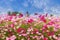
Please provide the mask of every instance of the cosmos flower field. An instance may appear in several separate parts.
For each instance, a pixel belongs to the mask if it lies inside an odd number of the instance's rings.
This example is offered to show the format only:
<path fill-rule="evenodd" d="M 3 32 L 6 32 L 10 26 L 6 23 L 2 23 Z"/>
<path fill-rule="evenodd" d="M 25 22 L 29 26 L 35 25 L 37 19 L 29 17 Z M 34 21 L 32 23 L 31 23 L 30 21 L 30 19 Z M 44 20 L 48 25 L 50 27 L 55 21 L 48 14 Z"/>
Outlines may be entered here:
<path fill-rule="evenodd" d="M 41 15 L 27 16 L 29 17 L 25 16 L 24 17 L 21 13 L 21 15 L 16 16 L 18 15 L 9 15 L 2 17 L 0 17 L 0 40 L 60 40 L 60 17 L 53 16 Z"/>

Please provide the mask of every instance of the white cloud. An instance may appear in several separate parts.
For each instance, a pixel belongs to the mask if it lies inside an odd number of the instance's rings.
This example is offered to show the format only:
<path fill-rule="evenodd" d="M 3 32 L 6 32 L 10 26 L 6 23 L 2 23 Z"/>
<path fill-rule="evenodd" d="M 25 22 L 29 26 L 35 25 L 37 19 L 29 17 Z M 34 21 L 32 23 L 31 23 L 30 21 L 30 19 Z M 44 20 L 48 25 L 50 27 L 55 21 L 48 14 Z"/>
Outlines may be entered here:
<path fill-rule="evenodd" d="M 28 2 L 30 2 L 33 7 L 38 8 L 38 9 L 43 8 L 44 12 L 43 10 L 43 13 L 47 13 L 51 14 L 60 15 L 60 5 L 55 4 L 55 6 L 53 5 L 51 3 L 51 0 L 28 0 Z M 52 6 L 49 5 L 51 4 Z"/>
<path fill-rule="evenodd" d="M 2 0 L 0 4 L 1 5 L 0 8 L 0 14 L 5 14 L 9 11 L 13 11 L 13 8 L 11 6 L 11 2 L 15 0 Z M 3 2 L 4 4 L 2 7 Z"/>
<path fill-rule="evenodd" d="M 12 8 L 6 8 L 0 7 L 0 14 L 7 14 L 8 11 L 13 11 Z"/>
<path fill-rule="evenodd" d="M 40 8 L 44 7 L 48 4 L 49 0 L 28 0 L 28 2 L 30 2 L 33 7 Z"/>
<path fill-rule="evenodd" d="M 28 7 L 30 5 L 27 3 L 30 3 L 32 7 L 34 7 L 38 9 L 41 9 L 42 7 L 43 11 L 42 13 L 46 13 L 53 14 L 60 15 L 60 5 L 56 5 L 55 3 L 55 6 L 51 5 L 53 6 L 48 5 L 51 4 L 50 0 L 28 0 L 23 3 L 21 4 L 25 7 Z M 1 3 L 5 3 L 7 6 L 6 5 L 7 8 L 0 7 L 0 13 L 6 13 L 8 11 L 13 11 L 13 8 L 11 6 L 11 2 L 16 1 L 18 0 L 9 0 L 5 1 L 7 0 L 2 0 Z M 23 12 L 25 12 L 25 10 L 20 10 Z M 42 12 L 37 12 L 40 13 Z"/>
<path fill-rule="evenodd" d="M 25 1 L 25 2 L 21 4 L 25 7 L 28 7 L 28 2 Z"/>
<path fill-rule="evenodd" d="M 60 15 L 60 5 L 57 6 L 47 7 L 44 9 L 45 14 L 46 13 L 57 15 Z"/>

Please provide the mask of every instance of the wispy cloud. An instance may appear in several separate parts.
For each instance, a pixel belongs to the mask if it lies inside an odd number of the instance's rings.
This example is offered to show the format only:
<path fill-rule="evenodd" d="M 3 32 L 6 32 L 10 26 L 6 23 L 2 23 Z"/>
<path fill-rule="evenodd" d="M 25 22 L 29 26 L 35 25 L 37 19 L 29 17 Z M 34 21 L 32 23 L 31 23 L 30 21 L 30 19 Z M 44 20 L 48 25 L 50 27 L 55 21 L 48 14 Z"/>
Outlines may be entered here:
<path fill-rule="evenodd" d="M 41 9 L 42 7 L 44 13 L 49 13 L 49 14 L 57 14 L 58 15 L 60 14 L 60 5 L 55 4 L 55 5 L 52 5 L 53 4 L 53 2 L 51 3 L 52 0 L 28 0 L 28 2 L 30 2 L 33 7 Z M 52 5 L 52 6 L 51 5 Z"/>
<path fill-rule="evenodd" d="M 23 3 L 21 4 L 25 7 L 28 7 L 29 5 L 27 1 L 26 1 Z"/>
<path fill-rule="evenodd" d="M 42 13 L 46 13 L 53 14 L 60 15 L 60 4 L 57 2 L 59 1 L 55 2 L 57 0 L 1 0 L 0 3 L 0 13 L 4 12 L 2 13 L 6 12 L 5 13 L 8 11 L 12 11 L 17 10 L 21 12 L 22 11 L 23 12 L 30 11 L 34 13 L 35 12 Z M 43 11 L 40 10 L 41 8 L 42 10 Z M 21 1 L 21 2 L 20 3 L 20 1 Z"/>
<path fill-rule="evenodd" d="M 44 7 L 48 4 L 49 0 L 29 0 L 31 1 L 28 0 L 28 2 L 30 2 L 33 7 L 40 8 Z"/>
<path fill-rule="evenodd" d="M 13 11 L 13 9 L 11 8 L 7 8 L 9 9 L 1 7 L 0 8 L 0 14 L 7 14 L 8 11 Z"/>

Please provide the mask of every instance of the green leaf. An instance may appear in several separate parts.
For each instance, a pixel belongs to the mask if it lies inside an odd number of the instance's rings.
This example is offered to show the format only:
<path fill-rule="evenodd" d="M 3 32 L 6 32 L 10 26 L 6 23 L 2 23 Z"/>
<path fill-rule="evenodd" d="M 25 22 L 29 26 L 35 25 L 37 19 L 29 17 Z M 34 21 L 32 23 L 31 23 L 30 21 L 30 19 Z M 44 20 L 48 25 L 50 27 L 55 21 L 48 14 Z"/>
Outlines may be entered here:
<path fill-rule="evenodd" d="M 30 36 L 34 36 L 38 34 L 30 34 Z"/>
<path fill-rule="evenodd" d="M 60 33 L 60 29 L 59 28 L 57 32 L 58 32 L 59 35 Z"/>
<path fill-rule="evenodd" d="M 21 28 L 23 28 L 27 29 L 30 25 L 26 24 L 28 25 L 25 24 L 23 24 L 22 23 Z"/>
<path fill-rule="evenodd" d="M 22 36 L 19 37 L 15 40 L 23 40 L 21 39 L 27 40 L 26 37 Z"/>
<path fill-rule="evenodd" d="M 18 34 L 12 27 L 11 29 L 15 36 L 19 36 L 16 34 Z"/>
<path fill-rule="evenodd" d="M 6 40 L 1 38 L 0 38 L 0 40 Z"/>
<path fill-rule="evenodd" d="M 41 29 L 43 26 L 43 24 L 39 24 L 33 27 L 36 27 L 34 28 Z"/>
<path fill-rule="evenodd" d="M 49 31 L 53 31 L 55 29 L 53 27 L 49 27 L 48 29 Z"/>
<path fill-rule="evenodd" d="M 60 34 L 60 29 L 57 30 L 59 31 L 55 32 L 55 36 L 56 35 Z"/>
<path fill-rule="evenodd" d="M 9 26 L 11 24 L 13 23 L 10 21 L 8 21 Z"/>
<path fill-rule="evenodd" d="M 42 30 L 39 30 L 40 33 L 42 33 Z"/>
<path fill-rule="evenodd" d="M 52 38 L 48 37 L 48 40 L 54 40 Z"/>
<path fill-rule="evenodd" d="M 10 33 L 6 31 L 5 37 L 6 36 L 10 35 L 8 34 Z"/>
<path fill-rule="evenodd" d="M 1 25 L 0 23 L 0 26 L 4 26 L 5 24 L 6 23 L 2 23 Z"/>
<path fill-rule="evenodd" d="M 30 37 L 30 40 L 38 40 L 36 38 L 34 39 Z"/>
<path fill-rule="evenodd" d="M 42 33 L 44 34 L 44 37 L 48 37 L 47 33 L 46 32 Z"/>

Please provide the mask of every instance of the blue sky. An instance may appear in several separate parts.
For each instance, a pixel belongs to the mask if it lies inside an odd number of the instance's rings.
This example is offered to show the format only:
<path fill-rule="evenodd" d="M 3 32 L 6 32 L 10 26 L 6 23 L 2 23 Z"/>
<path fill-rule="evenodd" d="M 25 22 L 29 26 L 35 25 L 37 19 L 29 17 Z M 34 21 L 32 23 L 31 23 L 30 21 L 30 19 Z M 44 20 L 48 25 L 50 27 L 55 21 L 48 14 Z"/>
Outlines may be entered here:
<path fill-rule="evenodd" d="M 33 13 L 37 12 L 38 13 L 43 13 L 56 14 L 60 15 L 60 0 L 0 0 L 0 14 L 3 14 L 8 12 L 9 11 L 18 11 L 24 13 L 27 11 L 32 14 Z"/>

